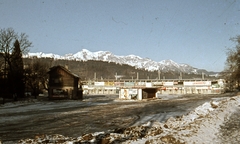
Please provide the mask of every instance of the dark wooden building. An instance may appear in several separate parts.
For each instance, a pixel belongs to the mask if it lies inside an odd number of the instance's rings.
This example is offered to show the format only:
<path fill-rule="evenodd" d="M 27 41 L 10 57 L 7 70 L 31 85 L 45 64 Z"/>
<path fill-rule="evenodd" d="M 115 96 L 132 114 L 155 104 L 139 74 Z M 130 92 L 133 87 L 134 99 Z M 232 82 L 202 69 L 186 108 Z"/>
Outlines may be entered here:
<path fill-rule="evenodd" d="M 72 73 L 66 68 L 62 66 L 55 66 L 49 69 L 51 70 L 48 72 L 49 76 L 49 98 L 52 99 L 60 99 L 64 98 L 71 99 L 82 99 L 82 95 L 80 87 L 80 79 L 78 75 Z"/>

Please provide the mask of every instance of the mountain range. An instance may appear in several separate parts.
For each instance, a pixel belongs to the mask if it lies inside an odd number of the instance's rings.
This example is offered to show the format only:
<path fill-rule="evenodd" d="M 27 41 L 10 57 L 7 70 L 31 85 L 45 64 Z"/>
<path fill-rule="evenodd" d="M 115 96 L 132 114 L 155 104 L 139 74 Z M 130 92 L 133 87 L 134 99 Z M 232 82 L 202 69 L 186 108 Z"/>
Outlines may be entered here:
<path fill-rule="evenodd" d="M 163 60 L 159 62 L 154 61 L 148 58 L 142 58 L 138 56 L 133 55 L 121 56 L 114 55 L 114 54 L 108 51 L 104 51 L 92 52 L 86 49 L 82 49 L 82 50 L 74 54 L 67 54 L 63 56 L 57 55 L 58 54 L 48 53 L 48 54 L 41 52 L 33 53 L 29 53 L 23 56 L 23 57 L 28 58 L 34 57 L 41 58 L 48 58 L 59 59 L 68 60 L 85 61 L 92 60 L 109 62 L 113 62 L 119 64 L 126 64 L 134 67 L 138 69 L 144 69 L 150 71 L 156 71 L 160 70 L 162 72 L 170 72 L 168 71 L 175 72 L 179 72 L 193 74 L 200 74 L 204 73 L 210 75 L 215 75 L 218 73 L 216 72 L 210 72 L 203 69 L 201 69 L 195 68 L 187 64 L 181 64 L 177 63 L 172 60 Z"/>

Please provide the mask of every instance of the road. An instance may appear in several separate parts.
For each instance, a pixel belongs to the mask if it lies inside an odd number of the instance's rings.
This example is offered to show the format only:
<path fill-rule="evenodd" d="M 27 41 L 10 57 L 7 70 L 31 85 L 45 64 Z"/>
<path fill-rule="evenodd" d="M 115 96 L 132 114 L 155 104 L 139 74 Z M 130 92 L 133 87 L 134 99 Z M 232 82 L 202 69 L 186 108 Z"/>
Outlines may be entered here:
<path fill-rule="evenodd" d="M 135 101 L 117 100 L 117 95 L 95 95 L 85 96 L 83 101 L 64 100 L 60 101 L 60 100 L 55 101 L 41 100 L 25 103 L 20 103 L 0 105 L 0 140 L 3 142 L 15 142 L 21 139 L 32 138 L 46 134 L 59 134 L 71 137 L 77 137 L 86 133 L 105 131 L 112 129 L 127 127 L 140 124 L 152 120 L 164 121 L 170 117 L 180 116 L 186 114 L 200 105 L 207 101 L 209 101 L 214 98 L 218 98 L 231 96 L 235 95 L 232 92 L 231 94 L 211 95 L 189 95 L 177 96 L 171 95 L 166 99 L 152 99 L 140 101 Z"/>

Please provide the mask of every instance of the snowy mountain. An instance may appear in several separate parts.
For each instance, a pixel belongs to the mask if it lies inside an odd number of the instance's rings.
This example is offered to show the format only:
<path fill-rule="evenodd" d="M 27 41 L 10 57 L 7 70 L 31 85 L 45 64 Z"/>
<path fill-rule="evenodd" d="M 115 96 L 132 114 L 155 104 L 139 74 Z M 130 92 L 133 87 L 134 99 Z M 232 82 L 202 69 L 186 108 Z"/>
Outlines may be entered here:
<path fill-rule="evenodd" d="M 96 60 L 100 61 L 113 62 L 119 64 L 126 64 L 132 66 L 136 68 L 143 69 L 151 71 L 159 70 L 162 72 L 169 72 L 167 71 L 179 72 L 188 73 L 201 74 L 203 71 L 206 75 L 207 71 L 205 70 L 201 70 L 193 67 L 187 64 L 179 64 L 171 60 L 163 60 L 159 62 L 157 62 L 147 58 L 142 58 L 138 56 L 132 55 L 122 56 L 118 56 L 111 53 L 112 52 L 104 51 L 92 52 L 86 49 L 82 49 L 82 51 L 80 51 L 75 54 L 66 54 L 65 56 L 61 56 L 56 54 L 51 54 L 53 53 L 46 54 L 41 52 L 35 53 L 29 53 L 23 57 L 27 58 L 35 57 L 42 58 L 52 58 L 57 59 L 72 60 L 81 61 Z"/>

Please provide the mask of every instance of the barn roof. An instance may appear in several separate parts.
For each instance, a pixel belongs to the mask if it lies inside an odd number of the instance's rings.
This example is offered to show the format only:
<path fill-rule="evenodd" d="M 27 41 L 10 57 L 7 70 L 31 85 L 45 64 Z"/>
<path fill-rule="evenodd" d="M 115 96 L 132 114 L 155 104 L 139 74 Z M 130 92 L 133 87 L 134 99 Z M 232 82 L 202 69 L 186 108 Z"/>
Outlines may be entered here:
<path fill-rule="evenodd" d="M 73 76 L 73 77 L 80 78 L 77 74 L 72 73 L 71 71 L 66 68 L 62 66 L 58 65 L 59 66 L 55 66 L 51 67 L 49 72 L 47 73 L 49 73 L 54 70 L 58 68 L 61 68 L 62 69 L 66 72 Z"/>

